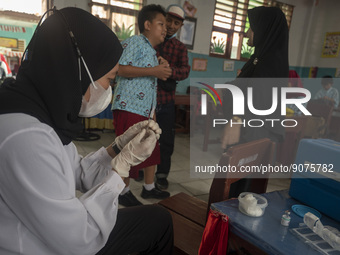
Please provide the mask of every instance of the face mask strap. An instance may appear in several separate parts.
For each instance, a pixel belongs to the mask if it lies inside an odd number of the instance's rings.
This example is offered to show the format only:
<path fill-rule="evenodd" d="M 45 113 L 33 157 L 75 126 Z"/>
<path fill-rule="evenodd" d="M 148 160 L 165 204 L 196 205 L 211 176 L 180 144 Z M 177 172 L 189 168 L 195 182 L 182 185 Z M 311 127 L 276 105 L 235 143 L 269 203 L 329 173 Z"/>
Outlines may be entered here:
<path fill-rule="evenodd" d="M 82 61 L 84 65 L 90 79 L 92 84 L 93 85 L 96 90 L 97 88 L 90 73 L 86 64 L 85 61 L 82 56 L 80 58 Z M 79 63 L 80 66 L 80 61 L 78 57 Z"/>
<path fill-rule="evenodd" d="M 86 63 L 81 53 L 79 48 L 75 37 L 63 13 L 58 10 L 54 7 L 53 9 L 54 13 L 56 13 L 60 15 L 66 26 L 72 42 L 76 50 L 78 58 L 79 79 L 81 82 L 81 64 L 80 60 L 81 60 L 84 66 L 91 81 L 91 82 L 95 89 L 97 89 L 97 87 L 94 82 Z"/>

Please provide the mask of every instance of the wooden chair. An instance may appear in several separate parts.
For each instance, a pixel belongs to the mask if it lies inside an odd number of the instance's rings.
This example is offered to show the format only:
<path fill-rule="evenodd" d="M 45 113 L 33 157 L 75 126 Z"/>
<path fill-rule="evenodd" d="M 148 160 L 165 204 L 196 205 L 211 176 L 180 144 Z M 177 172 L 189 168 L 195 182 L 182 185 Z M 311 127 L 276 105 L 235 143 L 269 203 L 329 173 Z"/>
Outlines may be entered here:
<path fill-rule="evenodd" d="M 340 141 L 340 128 L 339 130 L 340 124 L 340 108 L 335 108 L 337 109 L 334 109 L 332 114 L 330 126 L 329 131 L 329 138 L 336 141 Z"/>
<path fill-rule="evenodd" d="M 196 95 L 191 94 L 187 95 L 186 94 L 184 95 L 175 95 L 175 104 L 176 118 L 175 122 L 176 128 L 176 133 L 189 133 L 190 131 L 190 124 L 196 122 L 196 108 L 198 104 L 198 99 Z"/>
<path fill-rule="evenodd" d="M 219 103 L 216 107 L 213 103 L 214 102 L 208 101 L 207 114 L 205 117 L 204 126 L 203 152 L 208 150 L 208 145 L 211 144 L 216 144 L 221 143 L 221 139 L 220 137 L 211 139 L 210 136 L 210 132 L 212 128 L 212 120 L 215 119 L 224 119 L 224 117 L 222 107 Z"/>
<path fill-rule="evenodd" d="M 332 115 L 333 110 L 333 106 L 324 102 L 324 101 L 321 100 L 319 99 L 317 100 L 313 100 L 309 101 L 307 105 L 307 110 L 313 115 L 311 116 L 322 117 L 325 121 L 325 123 L 323 127 L 319 127 L 321 136 L 325 138 L 328 134 L 329 129 Z"/>
<path fill-rule="evenodd" d="M 288 119 L 293 119 L 297 121 L 297 125 L 294 127 L 286 127 L 285 130 L 285 140 L 277 146 L 277 156 L 276 161 L 284 165 L 289 165 L 295 162 L 296 153 L 297 151 L 300 140 L 304 137 L 305 131 L 304 133 L 308 118 L 305 116 L 290 116 L 292 117 L 288 117 Z"/>
<path fill-rule="evenodd" d="M 197 255 L 207 216 L 211 203 L 222 201 L 229 198 L 230 185 L 235 182 L 250 175 L 250 173 L 239 173 L 228 172 L 215 174 L 210 190 L 208 203 L 184 193 L 179 193 L 164 200 L 159 202 L 160 205 L 168 209 L 172 216 L 174 229 L 174 254 L 192 254 Z M 275 143 L 271 142 L 268 138 L 230 147 L 227 152 L 223 154 L 219 162 L 219 166 L 234 166 L 238 171 L 241 167 L 266 165 L 271 164 L 273 159 L 275 147 Z M 252 180 L 251 191 L 257 193 L 263 193 L 266 191 L 268 179 L 267 176 L 253 176 L 251 177 L 263 177 Z"/>
<path fill-rule="evenodd" d="M 267 166 L 273 164 L 273 160 L 275 149 L 275 143 L 266 138 L 254 141 L 247 143 L 234 146 L 228 149 L 228 151 L 222 155 L 219 164 L 221 166 L 235 166 L 238 171 L 242 167 Z M 253 180 L 249 191 L 257 193 L 265 193 L 267 188 L 268 178 L 268 174 L 264 175 L 261 173 L 237 172 L 237 173 L 232 172 L 230 173 L 216 173 L 210 189 L 209 196 L 208 208 L 210 208 L 210 204 L 213 203 L 229 199 L 230 185 L 243 178 L 251 177 Z"/>

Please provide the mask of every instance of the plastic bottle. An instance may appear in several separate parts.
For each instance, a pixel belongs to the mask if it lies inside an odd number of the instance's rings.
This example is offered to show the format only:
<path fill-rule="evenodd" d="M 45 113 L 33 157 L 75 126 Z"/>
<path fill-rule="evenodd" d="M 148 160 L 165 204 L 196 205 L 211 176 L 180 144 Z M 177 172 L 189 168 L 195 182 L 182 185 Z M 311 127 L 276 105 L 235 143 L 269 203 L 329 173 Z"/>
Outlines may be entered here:
<path fill-rule="evenodd" d="M 290 212 L 287 210 L 286 209 L 285 214 L 282 215 L 281 221 L 281 225 L 285 226 L 289 226 L 291 218 L 290 216 Z"/>

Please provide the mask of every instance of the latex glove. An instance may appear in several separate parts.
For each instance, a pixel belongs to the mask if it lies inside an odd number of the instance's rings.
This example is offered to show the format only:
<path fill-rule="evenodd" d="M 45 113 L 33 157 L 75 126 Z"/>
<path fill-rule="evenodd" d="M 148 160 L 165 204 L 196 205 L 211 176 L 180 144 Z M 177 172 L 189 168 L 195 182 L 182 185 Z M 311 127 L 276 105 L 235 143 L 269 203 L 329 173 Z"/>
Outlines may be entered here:
<path fill-rule="evenodd" d="M 155 134 L 156 136 L 157 141 L 160 137 L 160 133 L 161 135 L 162 131 L 157 122 L 151 119 L 147 121 L 149 122 L 148 123 L 147 128 L 151 129 Z"/>
<path fill-rule="evenodd" d="M 146 120 L 137 123 L 132 126 L 128 129 L 121 135 L 115 138 L 115 142 L 118 148 L 121 150 L 138 134 L 143 130 L 141 129 L 146 129 L 150 128 L 155 133 L 157 141 L 160 137 L 160 133 L 161 135 L 162 131 L 159 127 L 158 123 L 153 120 Z"/>
<path fill-rule="evenodd" d="M 142 129 L 140 133 L 138 134 L 130 141 L 126 145 L 117 156 L 112 159 L 111 164 L 112 168 L 122 177 L 128 177 L 131 166 L 134 166 L 139 164 L 146 160 L 152 153 L 155 147 L 157 141 L 155 132 L 151 129 L 145 130 L 147 129 Z"/>

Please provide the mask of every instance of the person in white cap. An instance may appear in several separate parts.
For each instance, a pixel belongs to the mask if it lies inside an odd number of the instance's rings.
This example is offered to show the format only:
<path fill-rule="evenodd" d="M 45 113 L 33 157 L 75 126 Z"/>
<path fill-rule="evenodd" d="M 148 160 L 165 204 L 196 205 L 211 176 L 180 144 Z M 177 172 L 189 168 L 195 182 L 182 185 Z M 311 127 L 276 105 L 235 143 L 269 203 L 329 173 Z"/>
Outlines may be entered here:
<path fill-rule="evenodd" d="M 190 72 L 190 68 L 188 61 L 187 49 L 185 45 L 176 38 L 176 34 L 183 25 L 183 22 L 185 18 L 185 13 L 182 7 L 174 4 L 169 6 L 167 9 L 166 23 L 167 29 L 167 34 L 164 42 L 156 47 L 157 55 L 163 57 L 169 64 L 172 70 L 171 76 L 165 81 L 158 79 L 157 99 L 156 118 L 158 123 L 162 130 L 162 135 L 159 141 L 160 143 L 160 147 L 161 163 L 157 166 L 156 179 L 156 186 L 160 189 L 167 189 L 168 185 L 167 177 L 169 173 L 171 165 L 171 159 L 174 149 L 175 129 L 174 131 L 175 117 L 175 108 L 174 101 L 177 81 L 183 80 L 187 78 Z"/>

